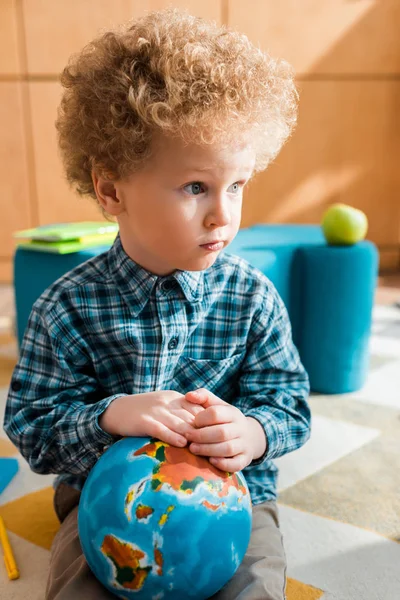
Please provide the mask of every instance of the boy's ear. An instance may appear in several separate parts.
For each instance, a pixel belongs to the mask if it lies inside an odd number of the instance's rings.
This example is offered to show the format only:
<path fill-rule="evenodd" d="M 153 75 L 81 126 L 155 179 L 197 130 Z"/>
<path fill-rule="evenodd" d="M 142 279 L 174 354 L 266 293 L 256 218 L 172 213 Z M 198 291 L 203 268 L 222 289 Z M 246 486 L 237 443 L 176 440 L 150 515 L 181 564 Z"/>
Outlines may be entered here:
<path fill-rule="evenodd" d="M 120 198 L 118 198 L 116 187 L 113 182 L 100 176 L 93 170 L 92 173 L 92 180 L 97 199 L 102 208 L 110 215 L 117 216 L 123 211 L 123 204 Z"/>

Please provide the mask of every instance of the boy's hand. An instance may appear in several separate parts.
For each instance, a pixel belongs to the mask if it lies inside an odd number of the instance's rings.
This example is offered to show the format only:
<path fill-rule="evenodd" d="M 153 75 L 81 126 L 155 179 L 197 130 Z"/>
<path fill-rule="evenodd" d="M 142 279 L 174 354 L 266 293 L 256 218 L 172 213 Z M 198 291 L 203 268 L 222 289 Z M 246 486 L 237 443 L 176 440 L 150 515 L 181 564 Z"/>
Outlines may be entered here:
<path fill-rule="evenodd" d="M 196 415 L 204 410 L 203 406 L 194 404 L 186 400 L 184 395 L 172 390 L 159 391 L 118 397 L 113 401 L 99 418 L 99 425 L 105 431 L 113 435 L 140 437 L 150 436 L 175 446 L 185 447 L 187 443 L 186 435 L 194 429 L 194 422 Z"/>
<path fill-rule="evenodd" d="M 247 417 L 237 408 L 225 402 L 206 389 L 202 388 L 185 395 L 186 400 L 198 406 L 202 406 L 204 410 L 196 415 L 193 423 L 197 429 L 191 430 L 187 433 L 187 439 L 191 442 L 189 449 L 195 454 L 208 456 L 211 463 L 219 469 L 230 472 L 239 471 L 264 454 L 266 447 L 266 439 L 264 430 L 259 422 L 251 417 Z"/>

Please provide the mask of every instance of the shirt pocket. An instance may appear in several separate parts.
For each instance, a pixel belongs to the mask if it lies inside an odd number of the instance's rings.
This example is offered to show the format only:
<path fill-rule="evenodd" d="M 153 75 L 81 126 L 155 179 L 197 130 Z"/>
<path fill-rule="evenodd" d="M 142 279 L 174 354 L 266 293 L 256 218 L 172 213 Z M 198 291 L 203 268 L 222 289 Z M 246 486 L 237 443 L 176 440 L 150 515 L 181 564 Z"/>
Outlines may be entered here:
<path fill-rule="evenodd" d="M 239 351 L 227 358 L 219 359 L 202 359 L 181 355 L 175 368 L 171 389 L 173 389 L 183 394 L 196 389 L 203 387 L 211 391 L 216 395 L 227 401 L 234 397 L 236 389 L 236 383 L 244 357 L 246 353 L 246 348 Z"/>

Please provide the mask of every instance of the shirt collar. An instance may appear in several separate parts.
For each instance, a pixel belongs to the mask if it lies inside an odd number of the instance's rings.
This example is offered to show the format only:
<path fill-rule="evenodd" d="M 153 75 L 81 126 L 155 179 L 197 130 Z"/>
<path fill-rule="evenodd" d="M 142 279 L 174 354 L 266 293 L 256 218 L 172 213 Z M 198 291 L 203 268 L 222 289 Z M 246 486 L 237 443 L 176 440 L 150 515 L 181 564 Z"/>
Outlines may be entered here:
<path fill-rule="evenodd" d="M 183 271 L 177 270 L 173 273 L 167 276 L 158 276 L 148 271 L 137 263 L 127 255 L 122 245 L 119 233 L 108 253 L 108 260 L 109 270 L 120 291 L 127 300 L 136 317 L 141 312 L 149 299 L 156 284 L 160 285 L 167 280 L 175 280 L 178 284 L 184 295 L 187 300 L 192 303 L 200 302 L 203 298 L 204 282 L 204 271 Z"/>

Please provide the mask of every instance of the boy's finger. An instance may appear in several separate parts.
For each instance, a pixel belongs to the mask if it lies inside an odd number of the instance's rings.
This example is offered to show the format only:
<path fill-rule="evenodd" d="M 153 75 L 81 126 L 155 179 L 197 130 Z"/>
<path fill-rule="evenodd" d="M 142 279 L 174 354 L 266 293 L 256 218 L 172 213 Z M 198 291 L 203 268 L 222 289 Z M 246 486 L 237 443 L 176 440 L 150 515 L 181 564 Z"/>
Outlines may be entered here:
<path fill-rule="evenodd" d="M 236 438 L 227 442 L 204 444 L 190 444 L 189 449 L 193 454 L 211 457 L 220 457 L 224 458 L 229 457 L 234 457 L 242 452 L 242 442 L 240 438 Z"/>
<path fill-rule="evenodd" d="M 194 422 L 195 427 L 203 427 L 227 423 L 231 423 L 233 421 L 232 408 L 230 405 L 224 403 L 224 405 L 218 405 L 211 406 L 196 415 Z"/>
<path fill-rule="evenodd" d="M 161 423 L 159 422 L 154 424 L 151 436 L 156 438 L 160 440 L 173 446 L 182 447 L 186 446 L 187 442 L 186 438 L 179 434 L 173 431 Z"/>
<path fill-rule="evenodd" d="M 185 395 L 185 399 L 190 402 L 203 405 L 206 409 L 209 406 L 224 404 L 228 404 L 208 390 L 204 388 L 201 388 L 196 390 L 189 392 Z"/>
<path fill-rule="evenodd" d="M 163 425 L 173 432 L 179 435 L 180 437 L 185 436 L 185 440 L 187 435 L 196 430 L 194 422 L 195 418 L 187 412 L 186 418 L 190 417 L 191 419 L 190 421 L 180 417 L 173 415 L 168 415 L 163 422 Z"/>
<path fill-rule="evenodd" d="M 184 399 L 181 404 L 182 408 L 193 416 L 193 417 L 204 410 L 203 406 L 199 404 L 195 404 L 191 402 Z"/>
<path fill-rule="evenodd" d="M 185 434 L 189 442 L 198 443 L 214 443 L 227 441 L 235 438 L 239 436 L 235 424 L 231 423 L 225 423 L 223 424 L 213 425 L 200 428 L 195 428 Z"/>
<path fill-rule="evenodd" d="M 240 471 L 247 466 L 244 454 L 240 454 L 232 458 L 225 458 L 213 457 L 209 458 L 209 462 L 215 467 L 225 472 L 232 473 Z"/>

